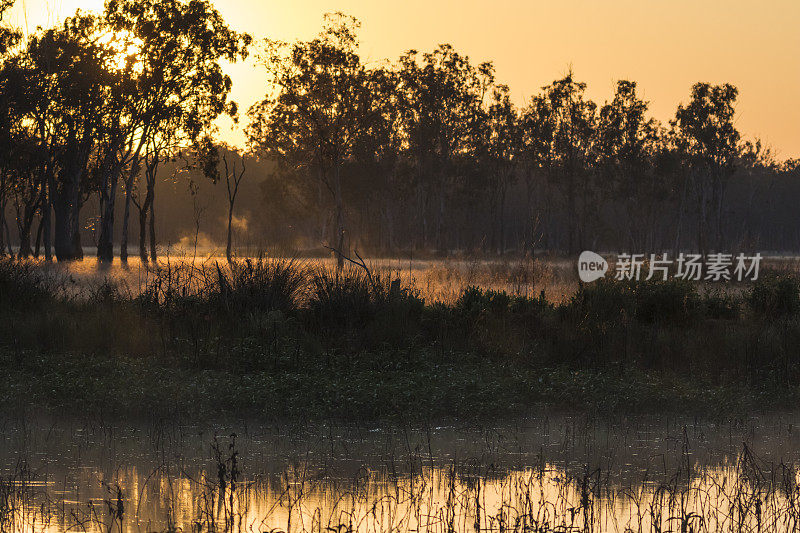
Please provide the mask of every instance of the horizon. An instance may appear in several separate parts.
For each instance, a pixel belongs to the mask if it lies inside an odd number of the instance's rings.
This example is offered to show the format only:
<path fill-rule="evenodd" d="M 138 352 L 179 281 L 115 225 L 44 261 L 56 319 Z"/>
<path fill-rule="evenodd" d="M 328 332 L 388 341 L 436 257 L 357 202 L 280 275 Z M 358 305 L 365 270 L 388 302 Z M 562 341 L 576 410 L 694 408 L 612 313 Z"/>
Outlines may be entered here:
<path fill-rule="evenodd" d="M 587 83 L 587 95 L 600 104 L 612 99 L 616 79 L 634 80 L 643 98 L 650 103 L 649 114 L 665 124 L 672 119 L 679 104 L 688 100 L 694 82 L 731 83 L 739 89 L 736 125 L 746 139 L 761 139 L 782 160 L 800 157 L 800 108 L 793 99 L 800 91 L 800 59 L 792 52 L 800 48 L 800 34 L 793 31 L 793 21 L 800 19 L 800 4 L 785 0 L 772 2 L 770 10 L 740 0 L 693 5 L 686 0 L 660 5 L 619 0 L 603 5 L 581 0 L 558 6 L 542 3 L 508 2 L 488 29 L 483 4 L 468 1 L 455 15 L 449 2 L 427 5 L 418 0 L 406 5 L 373 5 L 362 0 L 331 1 L 307 0 L 288 6 L 273 1 L 213 2 L 232 29 L 250 33 L 256 39 L 268 38 L 289 41 L 308 39 L 320 32 L 325 12 L 341 11 L 360 20 L 360 52 L 366 63 L 393 62 L 408 49 L 426 51 L 447 42 L 476 62 L 491 61 L 495 64 L 498 82 L 508 84 L 515 104 L 521 106 L 544 86 L 573 69 L 577 80 Z M 236 127 L 227 119 L 219 121 L 220 139 L 237 146 L 244 146 L 245 111 L 265 94 L 266 74 L 251 57 L 246 62 L 225 66 L 234 83 L 231 98 L 240 105 L 240 121 Z M 77 1 L 17 0 L 6 21 L 31 33 L 38 26 L 46 27 L 74 13 L 77 8 L 92 12 L 102 8 L 102 0 Z M 426 17 L 418 17 L 424 7 L 430 11 Z M 531 35 L 524 32 L 530 25 L 537 30 Z"/>

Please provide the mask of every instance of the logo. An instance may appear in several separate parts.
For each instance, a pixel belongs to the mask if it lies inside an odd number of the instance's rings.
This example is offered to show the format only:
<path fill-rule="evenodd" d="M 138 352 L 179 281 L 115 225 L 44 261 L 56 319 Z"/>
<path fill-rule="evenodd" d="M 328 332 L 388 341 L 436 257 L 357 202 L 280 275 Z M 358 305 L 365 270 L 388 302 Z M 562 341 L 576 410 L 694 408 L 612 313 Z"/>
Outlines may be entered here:
<path fill-rule="evenodd" d="M 592 282 L 603 277 L 608 270 L 609 266 L 606 260 L 598 254 L 591 251 L 585 251 L 580 254 L 578 261 L 578 273 L 581 280 L 586 283 Z"/>

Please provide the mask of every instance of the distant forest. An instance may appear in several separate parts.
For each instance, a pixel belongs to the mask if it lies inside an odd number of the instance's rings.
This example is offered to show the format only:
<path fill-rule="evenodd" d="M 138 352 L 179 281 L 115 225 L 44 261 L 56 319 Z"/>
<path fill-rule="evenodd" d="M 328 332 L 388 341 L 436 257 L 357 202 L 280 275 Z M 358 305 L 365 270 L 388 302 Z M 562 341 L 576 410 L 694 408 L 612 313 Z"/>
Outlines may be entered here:
<path fill-rule="evenodd" d="M 447 44 L 425 53 L 409 50 L 398 59 L 369 66 L 358 57 L 358 21 L 340 13 L 327 15 L 320 35 L 307 42 L 260 41 L 230 28 L 208 0 L 108 0 L 102 13 L 78 12 L 53 28 L 41 28 L 28 36 L 5 24 L 0 31 L 0 253 L 70 260 L 83 257 L 85 247 L 93 247 L 101 261 L 137 255 L 151 261 L 171 245 L 225 248 L 228 256 L 255 252 L 334 251 L 392 255 L 410 253 L 575 253 L 585 249 L 648 252 L 676 251 L 800 251 L 800 160 L 779 161 L 758 139 L 745 139 L 736 128 L 736 86 L 695 83 L 667 125 L 652 119 L 634 81 L 618 80 L 612 100 L 595 104 L 571 71 L 515 107 L 508 87 L 497 81 L 492 63 L 476 64 Z M 244 111 L 229 99 L 232 83 L 222 63 L 245 60 L 250 54 L 264 70 L 264 99 Z M 221 143 L 215 123 L 225 114 L 244 124 L 248 145 L 241 150 Z M 0 0 L 0 21 L 14 1 Z"/>

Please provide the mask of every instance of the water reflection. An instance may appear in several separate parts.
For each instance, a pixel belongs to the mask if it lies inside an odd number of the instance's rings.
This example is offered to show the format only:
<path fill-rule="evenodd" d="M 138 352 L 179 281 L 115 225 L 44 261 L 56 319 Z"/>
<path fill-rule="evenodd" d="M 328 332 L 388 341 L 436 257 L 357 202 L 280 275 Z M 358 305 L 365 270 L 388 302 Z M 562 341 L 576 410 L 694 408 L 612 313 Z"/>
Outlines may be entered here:
<path fill-rule="evenodd" d="M 393 428 L 367 430 L 348 428 L 272 428 L 251 426 L 204 428 L 158 423 L 119 425 L 41 421 L 35 425 L 5 421 L 0 453 L 4 465 L 0 487 L 0 523 L 2 531 L 495 531 L 786 531 L 799 526 L 796 417 L 782 416 L 756 422 L 714 424 L 640 419 L 602 426 L 580 419 L 543 419 L 500 430 L 459 430 L 445 427 L 417 433 Z"/>

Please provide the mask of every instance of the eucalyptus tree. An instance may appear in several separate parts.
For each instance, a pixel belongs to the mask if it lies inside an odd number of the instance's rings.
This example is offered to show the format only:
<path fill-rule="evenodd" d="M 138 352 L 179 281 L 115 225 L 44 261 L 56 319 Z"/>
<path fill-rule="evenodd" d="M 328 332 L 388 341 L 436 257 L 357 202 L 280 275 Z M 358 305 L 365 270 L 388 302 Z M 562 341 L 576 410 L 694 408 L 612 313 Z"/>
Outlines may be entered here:
<path fill-rule="evenodd" d="M 731 84 L 715 85 L 700 82 L 693 86 L 689 104 L 679 106 L 673 123 L 677 147 L 686 159 L 686 165 L 690 171 L 697 209 L 697 245 L 704 254 L 709 248 L 708 236 L 713 231 L 712 246 L 719 252 L 724 245 L 724 210 L 725 194 L 729 181 L 735 170 L 741 152 L 740 135 L 735 125 L 735 105 L 739 90 Z"/>
<path fill-rule="evenodd" d="M 552 206 L 551 183 L 550 176 L 552 172 L 554 161 L 552 145 L 554 123 L 550 120 L 552 114 L 549 100 L 543 95 L 539 94 L 532 97 L 521 113 L 520 122 L 520 157 L 521 175 L 525 183 L 525 204 L 524 245 L 526 252 L 532 254 L 537 243 L 541 240 L 546 247 L 549 243 L 550 233 L 546 228 L 551 225 Z"/>
<path fill-rule="evenodd" d="M 475 158 L 475 137 L 479 126 L 485 99 L 494 82 L 494 69 L 490 62 L 473 65 L 467 56 L 460 55 L 451 45 L 443 44 L 433 51 L 419 56 L 418 51 L 412 50 L 401 56 L 399 64 L 400 87 L 404 112 L 404 128 L 407 137 L 408 151 L 414 167 L 423 246 L 427 246 L 432 234 L 436 249 L 444 249 L 444 230 L 448 198 L 465 189 L 458 162 Z M 433 218 L 433 232 L 429 220 Z"/>
<path fill-rule="evenodd" d="M 223 71 L 221 61 L 233 62 L 246 58 L 251 39 L 249 35 L 237 33 L 227 25 L 218 11 L 208 0 L 108 0 L 104 15 L 108 24 L 115 32 L 127 34 L 130 40 L 127 50 L 134 63 L 132 74 L 136 89 L 133 107 L 128 118 L 129 138 L 134 140 L 125 144 L 130 155 L 124 182 L 125 190 L 125 206 L 121 247 L 121 260 L 127 260 L 128 224 L 131 202 L 136 191 L 137 179 L 144 167 L 144 190 L 137 202 L 145 218 L 149 215 L 150 259 L 156 260 L 155 224 L 154 213 L 156 172 L 161 163 L 171 158 L 180 147 L 190 144 L 212 129 L 214 121 L 222 114 L 237 117 L 237 105 L 228 99 L 233 81 Z M 140 234 L 144 234 L 142 214 L 140 212 Z M 140 242 L 140 255 L 145 259 L 144 244 Z"/>
<path fill-rule="evenodd" d="M 19 31 L 3 23 L 3 15 L 13 4 L 13 0 L 0 0 L 0 256 L 6 255 L 6 245 L 9 244 L 9 253 L 11 253 L 9 239 L 7 238 L 9 234 L 6 217 L 6 209 L 11 182 L 9 174 L 13 155 L 12 130 L 14 126 L 10 92 L 14 89 L 14 85 L 22 80 L 14 80 L 5 67 L 5 63 L 10 50 L 19 40 L 21 36 Z"/>
<path fill-rule="evenodd" d="M 38 144 L 35 139 L 29 136 L 23 131 L 18 131 L 13 140 L 11 193 L 15 210 L 19 241 L 18 258 L 28 258 L 33 252 L 31 245 L 31 234 L 36 214 L 42 210 L 45 200 L 46 185 L 40 174 L 42 161 Z"/>
<path fill-rule="evenodd" d="M 508 189 L 515 179 L 523 147 L 522 124 L 519 113 L 511 101 L 509 89 L 507 85 L 499 85 L 493 90 L 486 114 L 488 139 L 485 148 L 485 154 L 492 221 L 491 226 L 491 246 L 500 254 L 504 253 L 506 246 L 505 223 L 505 208 Z"/>
<path fill-rule="evenodd" d="M 42 216 L 44 225 L 46 254 L 49 255 L 49 232 L 51 207 L 55 223 L 54 241 L 56 257 L 61 261 L 83 257 L 80 242 L 80 210 L 86 198 L 91 166 L 97 158 L 98 139 L 104 137 L 103 122 L 113 87 L 118 83 L 119 71 L 114 68 L 117 52 L 99 37 L 103 22 L 94 15 L 78 13 L 55 28 L 41 31 L 29 38 L 25 48 L 8 61 L 13 71 L 26 82 L 14 96 L 14 108 L 18 118 L 35 140 L 40 160 L 38 174 L 46 199 L 42 201 Z"/>
<path fill-rule="evenodd" d="M 346 243 L 345 211 L 342 173 L 345 162 L 351 158 L 356 141 L 380 115 L 380 104 L 374 78 L 358 56 L 357 20 L 339 13 L 326 15 L 324 29 L 315 39 L 290 44 L 268 40 L 262 63 L 266 68 L 271 89 L 263 100 L 255 104 L 248 112 L 251 120 L 247 133 L 251 148 L 260 155 L 276 161 L 281 169 L 289 175 L 301 170 L 303 174 L 315 176 L 329 193 L 334 205 L 335 233 L 328 244 L 336 253 L 338 266 L 343 267 Z"/>
<path fill-rule="evenodd" d="M 226 149 L 222 156 L 224 168 L 224 176 L 228 203 L 227 218 L 226 258 L 229 263 L 233 261 L 232 244 L 232 229 L 235 203 L 238 195 L 240 186 L 247 170 L 245 162 L 245 156 L 237 151 L 226 146 Z"/>
<path fill-rule="evenodd" d="M 626 222 L 618 224 L 618 228 L 627 227 L 630 250 L 647 251 L 655 247 L 655 227 L 658 216 L 669 199 L 673 190 L 669 181 L 656 172 L 655 159 L 661 146 L 661 127 L 655 119 L 647 117 L 648 103 L 637 96 L 635 81 L 619 80 L 613 100 L 600 108 L 598 117 L 595 146 L 597 168 L 608 200 L 619 203 L 623 209 L 623 216 L 615 216 L 616 220 Z"/>
<path fill-rule="evenodd" d="M 564 77 L 543 88 L 542 96 L 546 101 L 545 109 L 550 113 L 544 119 L 549 123 L 544 130 L 552 136 L 546 140 L 551 153 L 550 176 L 560 189 L 565 200 L 567 229 L 567 252 L 574 253 L 586 244 L 588 221 L 598 207 L 592 204 L 597 192 L 596 182 L 593 178 L 593 143 L 596 124 L 596 104 L 585 97 L 586 84 L 575 81 L 572 71 Z"/>
<path fill-rule="evenodd" d="M 352 160 L 347 167 L 349 177 L 348 200 L 363 206 L 358 212 L 372 231 L 363 236 L 374 239 L 372 246 L 386 250 L 394 249 L 400 236 L 403 209 L 410 197 L 407 176 L 408 167 L 404 152 L 403 110 L 400 101 L 398 73 L 388 66 L 370 69 L 372 91 L 379 103 L 378 111 L 355 140 L 352 152 Z"/>

